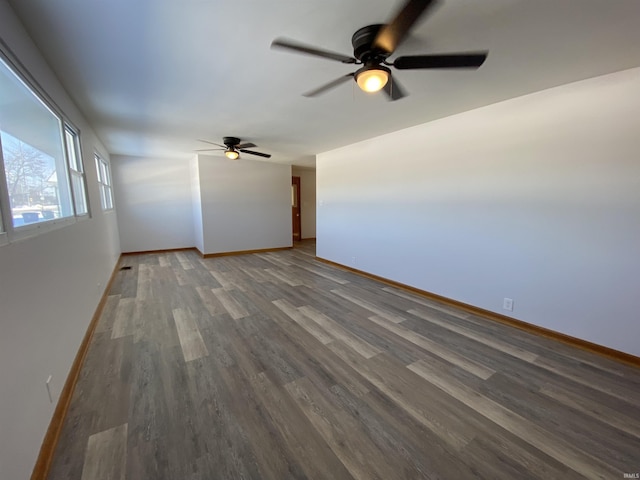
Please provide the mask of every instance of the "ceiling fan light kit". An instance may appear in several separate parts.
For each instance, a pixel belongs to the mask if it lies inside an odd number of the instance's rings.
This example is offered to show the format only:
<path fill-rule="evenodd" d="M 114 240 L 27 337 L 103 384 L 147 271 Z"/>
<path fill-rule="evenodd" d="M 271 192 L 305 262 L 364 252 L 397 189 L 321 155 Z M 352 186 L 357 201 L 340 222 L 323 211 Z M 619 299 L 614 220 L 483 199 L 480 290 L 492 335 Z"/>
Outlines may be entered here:
<path fill-rule="evenodd" d="M 228 148 L 225 152 L 225 156 L 230 159 L 232 160 L 236 160 L 239 158 L 239 154 L 236 150 L 232 148 Z"/>
<path fill-rule="evenodd" d="M 340 85 L 353 78 L 361 89 L 366 92 L 375 92 L 383 90 L 390 100 L 398 100 L 406 95 L 397 81 L 391 76 L 390 66 L 400 70 L 411 69 L 477 69 L 483 64 L 489 53 L 485 51 L 442 54 L 415 55 L 398 57 L 392 62 L 387 61 L 407 35 L 414 24 L 438 0 L 406 0 L 404 4 L 396 13 L 388 24 L 378 24 L 366 26 L 356 31 L 352 36 L 353 56 L 346 55 L 318 48 L 287 39 L 277 39 L 272 42 L 272 48 L 280 48 L 302 54 L 315 56 L 347 64 L 364 65 L 354 73 L 347 74 L 303 95 L 313 97 L 324 93 Z"/>
<path fill-rule="evenodd" d="M 387 67 L 375 65 L 372 65 L 363 67 L 355 73 L 355 79 L 360 89 L 365 92 L 372 93 L 380 91 L 387 83 L 391 74 L 390 70 Z"/>

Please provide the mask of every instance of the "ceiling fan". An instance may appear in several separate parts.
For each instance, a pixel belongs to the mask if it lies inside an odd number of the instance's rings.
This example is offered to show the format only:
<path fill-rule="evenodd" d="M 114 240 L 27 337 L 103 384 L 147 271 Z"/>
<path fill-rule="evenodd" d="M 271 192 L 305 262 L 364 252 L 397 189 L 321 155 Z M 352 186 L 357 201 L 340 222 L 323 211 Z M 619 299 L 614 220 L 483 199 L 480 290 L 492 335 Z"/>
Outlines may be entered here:
<path fill-rule="evenodd" d="M 240 139 L 236 137 L 223 137 L 223 145 L 205 140 L 199 139 L 199 141 L 214 145 L 221 148 L 212 149 L 214 148 L 200 149 L 195 151 L 214 151 L 223 150 L 227 158 L 235 160 L 240 158 L 240 152 L 252 155 L 254 155 L 266 158 L 271 158 L 270 154 L 249 150 L 247 149 L 258 146 L 253 143 L 241 143 Z"/>
<path fill-rule="evenodd" d="M 303 44 L 289 39 L 277 38 L 272 43 L 272 48 L 279 48 L 338 61 L 347 64 L 363 65 L 357 71 L 347 74 L 303 95 L 309 97 L 314 97 L 336 87 L 353 78 L 361 89 L 366 92 L 376 92 L 383 89 L 390 100 L 398 100 L 406 95 L 396 80 L 392 78 L 390 67 L 398 69 L 444 69 L 457 68 L 477 69 L 483 64 L 488 55 L 487 51 L 402 56 L 397 58 L 392 62 L 387 61 L 404 39 L 413 25 L 427 9 L 435 4 L 437 0 L 407 0 L 388 24 L 379 24 L 366 26 L 356 31 L 352 37 L 353 57 Z"/>

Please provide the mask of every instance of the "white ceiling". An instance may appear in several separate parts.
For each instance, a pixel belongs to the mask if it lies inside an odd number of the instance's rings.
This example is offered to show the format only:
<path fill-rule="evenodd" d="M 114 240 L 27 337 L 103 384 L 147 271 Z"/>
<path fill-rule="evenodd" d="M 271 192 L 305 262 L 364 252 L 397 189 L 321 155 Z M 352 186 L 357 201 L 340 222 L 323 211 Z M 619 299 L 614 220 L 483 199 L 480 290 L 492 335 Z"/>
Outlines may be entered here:
<path fill-rule="evenodd" d="M 353 66 L 269 48 L 273 38 L 284 36 L 351 56 L 351 34 L 364 25 L 386 22 L 403 1 L 394 0 L 8 0 L 72 97 L 82 109 L 111 154 L 191 158 L 195 149 L 207 147 L 197 141 L 198 137 L 220 143 L 223 136 L 236 136 L 259 145 L 255 149 L 273 154 L 272 161 L 312 167 L 315 154 L 381 134 L 550 87 L 640 65 L 640 0 L 443 0 L 417 23 L 408 39 L 397 49 L 396 55 L 489 49 L 489 58 L 478 71 L 394 71 L 395 75 L 410 96 L 392 103 L 381 94 L 370 95 L 359 91 L 352 81 L 318 98 L 304 98 L 301 94 L 354 70 Z"/>

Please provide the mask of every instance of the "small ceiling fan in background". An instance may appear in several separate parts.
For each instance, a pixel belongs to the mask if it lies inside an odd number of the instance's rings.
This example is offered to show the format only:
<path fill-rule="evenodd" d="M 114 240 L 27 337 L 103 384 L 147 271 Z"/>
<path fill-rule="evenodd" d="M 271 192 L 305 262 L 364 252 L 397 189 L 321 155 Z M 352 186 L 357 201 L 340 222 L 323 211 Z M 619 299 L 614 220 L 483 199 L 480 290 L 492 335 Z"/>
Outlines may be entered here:
<path fill-rule="evenodd" d="M 353 78 L 361 89 L 366 92 L 376 92 L 383 89 L 390 100 L 398 100 L 406 95 L 396 80 L 392 78 L 390 67 L 398 69 L 477 69 L 483 64 L 488 55 L 487 51 L 402 56 L 397 58 L 392 62 L 387 61 L 404 39 L 417 20 L 424 14 L 427 9 L 435 4 L 437 0 L 407 0 L 388 24 L 369 25 L 356 31 L 351 38 L 354 52 L 352 57 L 342 54 L 306 45 L 293 40 L 278 38 L 272 42 L 272 48 L 278 48 L 337 61 L 347 64 L 364 65 L 356 71 L 348 74 L 302 95 L 309 97 L 314 97 L 336 87 Z"/>
<path fill-rule="evenodd" d="M 236 137 L 223 137 L 223 145 L 206 140 L 199 139 L 199 141 L 220 147 L 221 148 L 209 148 L 196 150 L 197 152 L 214 151 L 224 151 L 225 156 L 230 159 L 235 160 L 240 158 L 240 152 L 266 158 L 271 158 L 270 154 L 249 150 L 247 149 L 258 146 L 252 143 L 241 143 L 240 139 Z"/>

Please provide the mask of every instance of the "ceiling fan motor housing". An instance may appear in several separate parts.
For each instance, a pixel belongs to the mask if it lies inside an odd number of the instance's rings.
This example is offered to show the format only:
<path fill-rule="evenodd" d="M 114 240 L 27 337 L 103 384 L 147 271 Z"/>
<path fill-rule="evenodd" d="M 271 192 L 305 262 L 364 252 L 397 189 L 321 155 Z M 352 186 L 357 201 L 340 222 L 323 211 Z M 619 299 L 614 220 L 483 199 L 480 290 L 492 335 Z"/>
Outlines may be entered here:
<path fill-rule="evenodd" d="M 382 51 L 373 49 L 372 45 L 379 31 L 384 25 L 382 24 L 376 24 L 363 27 L 355 32 L 352 37 L 352 43 L 354 50 L 354 56 L 363 63 L 366 63 L 374 61 L 379 62 L 383 61 L 388 55 L 388 54 Z"/>
<path fill-rule="evenodd" d="M 223 144 L 229 147 L 234 147 L 240 144 L 240 139 L 236 137 L 223 137 Z"/>

